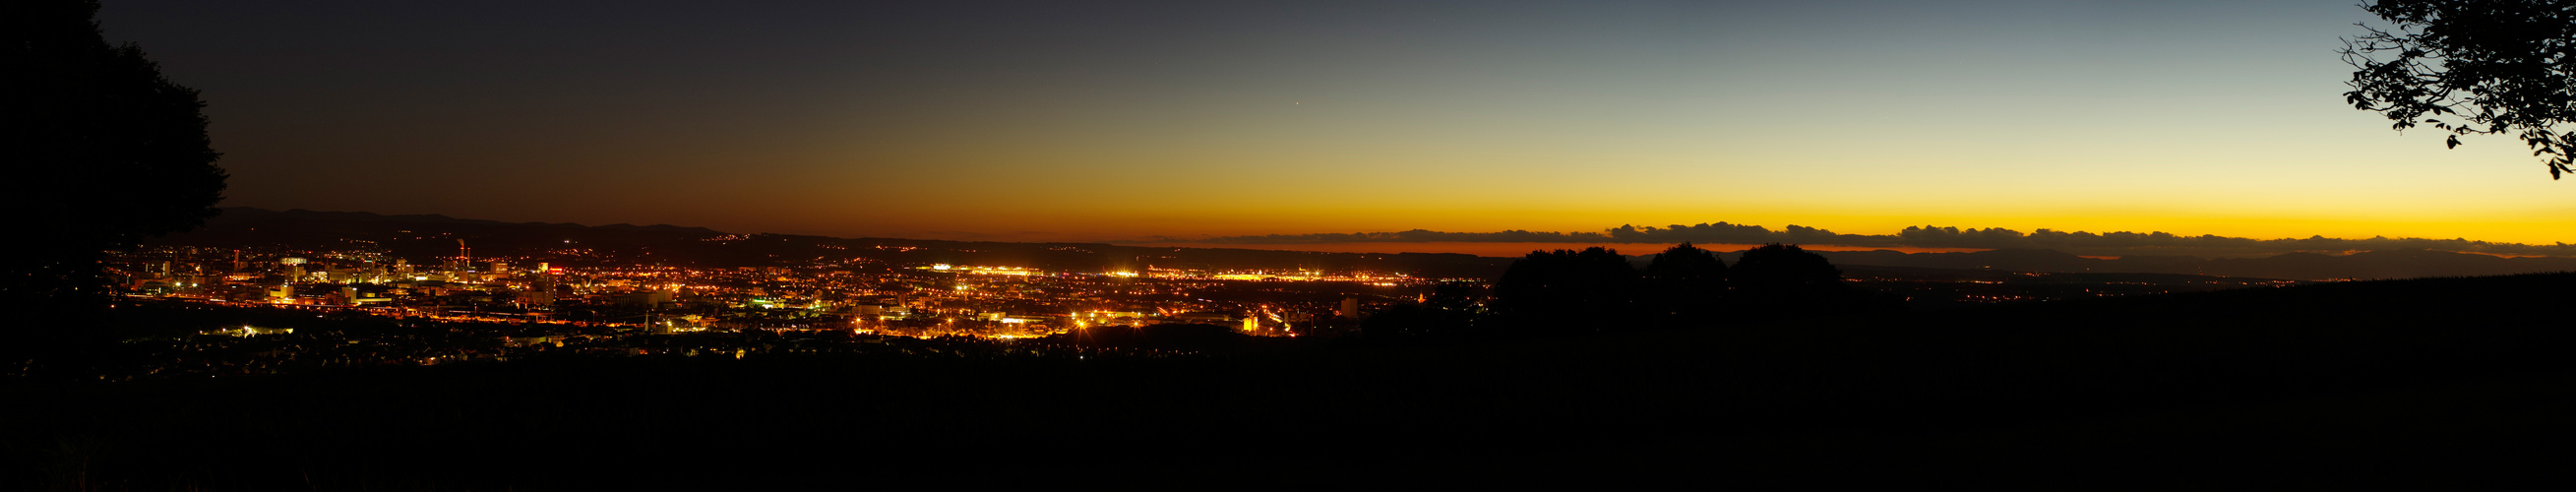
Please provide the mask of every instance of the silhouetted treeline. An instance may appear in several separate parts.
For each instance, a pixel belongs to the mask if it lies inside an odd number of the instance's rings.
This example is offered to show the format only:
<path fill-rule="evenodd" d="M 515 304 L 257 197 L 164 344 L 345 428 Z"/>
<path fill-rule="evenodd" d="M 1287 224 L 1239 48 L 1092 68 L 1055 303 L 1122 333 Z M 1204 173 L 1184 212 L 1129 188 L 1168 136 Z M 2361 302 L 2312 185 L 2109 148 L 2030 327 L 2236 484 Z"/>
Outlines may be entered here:
<path fill-rule="evenodd" d="M 1438 291 L 1419 305 L 1400 306 L 1375 314 L 1362 327 L 1370 338 L 1406 340 L 1485 335 L 1607 331 L 1667 327 L 1707 327 L 1747 321 L 1902 309 L 1902 300 L 1855 289 L 1842 282 L 1841 272 L 1823 257 L 1792 245 L 1772 244 L 1747 251 L 1732 269 L 1713 252 L 1684 243 L 1656 255 L 1641 272 L 1615 250 L 1598 247 L 1581 250 L 1537 251 L 1515 261 L 1494 285 L 1491 306 L 1478 305 L 1463 288 Z"/>

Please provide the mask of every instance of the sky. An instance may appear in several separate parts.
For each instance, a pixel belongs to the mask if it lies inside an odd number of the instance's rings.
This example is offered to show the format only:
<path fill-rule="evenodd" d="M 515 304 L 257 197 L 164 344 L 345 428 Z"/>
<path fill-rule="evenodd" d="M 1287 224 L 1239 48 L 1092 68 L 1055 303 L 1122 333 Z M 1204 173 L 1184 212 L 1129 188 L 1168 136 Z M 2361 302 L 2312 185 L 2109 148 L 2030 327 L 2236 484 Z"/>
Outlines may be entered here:
<path fill-rule="evenodd" d="M 1598 231 L 1617 226 L 1725 222 L 1885 235 L 1910 226 L 2150 232 L 2278 238 L 2390 236 L 2542 243 L 2576 240 L 2576 182 L 2554 182 L 2518 140 L 2472 137 L 2451 151 L 2433 131 L 2394 132 L 2383 118 L 2342 102 L 2350 70 L 2334 53 L 2370 17 L 2349 1 L 1316 2 L 492 2 L 109 1 L 99 16 L 110 42 L 138 42 L 175 82 L 203 90 L 215 144 L 233 177 L 225 206 L 412 213 L 517 221 L 691 225 L 728 231 L 967 240 L 1105 240 L 1400 231 Z"/>

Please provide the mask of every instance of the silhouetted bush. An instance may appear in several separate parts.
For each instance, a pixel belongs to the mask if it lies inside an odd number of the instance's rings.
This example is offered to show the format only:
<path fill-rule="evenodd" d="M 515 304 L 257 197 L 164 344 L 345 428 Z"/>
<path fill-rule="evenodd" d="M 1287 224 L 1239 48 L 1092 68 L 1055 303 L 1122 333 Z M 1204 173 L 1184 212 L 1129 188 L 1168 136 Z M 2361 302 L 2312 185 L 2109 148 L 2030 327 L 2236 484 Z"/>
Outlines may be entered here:
<path fill-rule="evenodd" d="M 1902 309 L 1902 299 L 1852 288 L 1842 280 L 1840 271 L 1822 256 L 1794 246 L 1774 243 L 1747 251 L 1729 272 L 1733 313 L 1737 318 L 1768 319 L 1841 314 Z"/>
<path fill-rule="evenodd" d="M 1580 251 L 1558 250 L 1550 252 L 1533 252 L 1513 264 L 1495 284 L 1497 326 L 1518 331 L 1597 331 L 1636 326 L 1643 286 L 1639 275 L 1616 250 L 1594 247 Z"/>
<path fill-rule="evenodd" d="M 1728 288 L 1728 269 L 1721 259 L 1711 252 L 1684 242 L 1657 255 L 1647 265 L 1644 274 L 1648 303 L 1661 322 L 1668 324 L 1701 324 L 1715 321 L 1721 312 Z"/>

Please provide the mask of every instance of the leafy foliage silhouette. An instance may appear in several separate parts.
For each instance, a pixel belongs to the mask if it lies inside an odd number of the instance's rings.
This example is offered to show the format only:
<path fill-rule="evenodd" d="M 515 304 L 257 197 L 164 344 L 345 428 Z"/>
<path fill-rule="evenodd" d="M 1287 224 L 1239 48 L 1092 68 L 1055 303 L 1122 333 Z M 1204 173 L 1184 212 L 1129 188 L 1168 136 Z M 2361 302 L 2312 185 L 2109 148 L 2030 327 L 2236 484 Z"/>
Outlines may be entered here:
<path fill-rule="evenodd" d="M 1644 276 L 1660 314 L 1671 317 L 1680 322 L 1708 319 L 1721 311 L 1722 300 L 1727 292 L 1727 266 L 1715 254 L 1686 242 L 1657 254 L 1645 268 Z"/>
<path fill-rule="evenodd" d="M 0 256 L 0 311 L 34 320 L 31 326 L 93 323 L 108 294 L 101 265 L 106 251 L 134 247 L 145 238 L 190 229 L 217 213 L 211 206 L 221 200 L 227 174 L 214 163 L 220 155 L 211 148 L 198 91 L 170 82 L 137 45 L 109 46 L 93 18 L 100 5 L 95 1 L 31 0 L 10 2 L 2 21 L 10 38 L 0 52 L 0 63 L 12 71 L 8 93 L 10 184 L 3 203 L 41 236 L 13 242 L 16 253 Z"/>
<path fill-rule="evenodd" d="M 2561 0 L 2380 0 L 2363 8 L 2392 24 L 2387 29 L 2361 24 L 2367 34 L 2346 40 L 2340 55 L 2355 69 L 2345 99 L 2357 109 L 2381 112 L 2399 131 L 2425 124 L 2448 133 L 2446 147 L 2458 147 L 2460 135 L 2514 134 L 2545 159 L 2553 180 L 2576 170 L 2576 132 L 2555 130 L 2557 126 L 2576 120 L 2576 4 Z"/>
<path fill-rule="evenodd" d="M 1504 323 L 1515 329 L 1533 330 L 1598 331 L 1606 328 L 1630 326 L 1642 288 L 1640 274 L 1615 250 L 1593 247 L 1581 251 L 1561 250 L 1531 253 L 1513 264 L 1495 283 L 1495 293 L 1498 313 Z"/>
<path fill-rule="evenodd" d="M 1729 281 L 1734 302 L 1743 308 L 1735 311 L 1739 316 L 1758 319 L 1852 312 L 1876 307 L 1869 293 L 1853 289 L 1843 282 L 1841 271 L 1822 256 L 1795 246 L 1772 243 L 1747 251 L 1730 271 Z"/>
<path fill-rule="evenodd" d="M 1839 285 L 1842 273 L 1822 256 L 1802 249 L 1795 245 L 1784 245 L 1775 243 L 1748 250 L 1739 261 L 1732 273 L 1737 286 L 1741 288 L 1761 291 L 1807 289 Z"/>

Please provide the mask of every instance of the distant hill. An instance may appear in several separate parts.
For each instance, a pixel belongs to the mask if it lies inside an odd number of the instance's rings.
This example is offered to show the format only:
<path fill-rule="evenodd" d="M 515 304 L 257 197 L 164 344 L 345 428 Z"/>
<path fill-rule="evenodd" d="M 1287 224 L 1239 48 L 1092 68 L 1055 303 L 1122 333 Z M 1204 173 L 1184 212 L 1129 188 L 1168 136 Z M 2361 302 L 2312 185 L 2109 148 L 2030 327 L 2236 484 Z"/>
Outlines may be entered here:
<path fill-rule="evenodd" d="M 1241 249 L 1126 246 L 1095 243 L 1028 243 L 728 233 L 701 227 L 617 224 L 590 226 L 567 223 L 513 222 L 454 218 L 441 215 L 400 215 L 229 207 L 198 230 L 157 239 L 147 244 L 324 251 L 356 247 L 377 249 L 424 264 L 458 256 L 460 239 L 479 258 L 513 258 L 562 264 L 625 263 L 715 266 L 783 266 L 863 260 L 1029 267 L 1074 271 L 1132 270 L 1143 267 L 1402 272 L 1431 277 L 1494 278 L 1514 259 L 1439 253 L 1330 253 Z M 2373 251 L 2342 255 L 2292 253 L 2263 258 L 2212 259 L 2180 256 L 2131 256 L 2104 260 L 2044 249 L 2001 249 L 1960 253 L 1907 253 L 1896 251 L 1817 251 L 1838 265 L 2071 273 L 2157 273 L 2310 280 L 2439 277 L 2576 271 L 2576 258 L 2543 257 L 2515 258 L 2430 250 Z M 1742 253 L 1723 255 L 1732 264 Z M 1651 255 L 1634 257 L 1640 265 Z"/>
<path fill-rule="evenodd" d="M 2341 255 L 2291 253 L 2262 258 L 2220 259 L 2168 256 L 2135 256 L 2112 259 L 2089 258 L 2045 249 L 2003 249 L 1960 253 L 1907 253 L 1889 250 L 1863 251 L 1817 251 L 1836 264 L 1927 268 L 2080 273 L 2160 273 L 2309 280 L 2352 279 L 2388 279 L 2459 276 L 2477 276 L 2576 271 L 2576 258 L 2541 257 L 2509 258 L 2478 254 L 2423 250 L 2375 251 Z M 1741 256 L 1739 252 L 1725 255 L 1729 263 Z"/>
<path fill-rule="evenodd" d="M 150 245 L 280 249 L 288 251 L 376 250 L 420 264 L 433 264 L 457 257 L 468 246 L 475 258 L 551 262 L 559 265 L 646 264 L 735 267 L 870 263 L 987 265 L 1028 267 L 1079 272 L 1137 270 L 1149 267 L 1292 271 L 1296 270 L 1401 272 L 1425 277 L 1490 278 L 1499 275 L 1511 259 L 1435 253 L 1328 253 L 1239 249 L 1146 247 L 1088 243 L 1030 243 L 834 237 L 777 234 L 733 234 L 700 227 L 615 224 L 594 227 L 567 223 L 510 222 L 454 218 L 441 215 L 388 215 L 360 212 L 277 211 L 231 206 L 200 229 L 148 241 Z"/>

